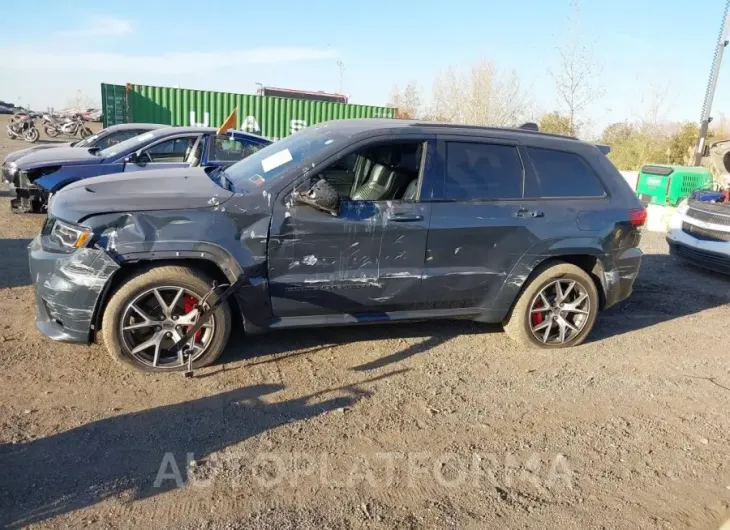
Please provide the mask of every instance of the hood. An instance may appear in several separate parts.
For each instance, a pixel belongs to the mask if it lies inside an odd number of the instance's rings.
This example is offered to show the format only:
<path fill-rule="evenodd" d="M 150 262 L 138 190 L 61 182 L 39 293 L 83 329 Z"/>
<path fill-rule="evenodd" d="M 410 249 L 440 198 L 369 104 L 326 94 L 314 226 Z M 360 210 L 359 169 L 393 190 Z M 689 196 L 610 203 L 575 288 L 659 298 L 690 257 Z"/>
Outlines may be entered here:
<path fill-rule="evenodd" d="M 5 163 L 14 162 L 25 156 L 37 151 L 50 149 L 55 148 L 65 148 L 72 147 L 72 142 L 68 142 L 64 143 L 52 143 L 35 145 L 31 147 L 13 152 L 7 155 L 5 159 Z"/>
<path fill-rule="evenodd" d="M 220 187 L 210 179 L 203 168 L 176 168 L 127 173 L 120 173 L 81 180 L 65 187 L 53 196 L 49 210 L 51 215 L 72 222 L 79 222 L 92 215 L 112 213 L 206 208 L 220 205 L 232 197 L 233 193 Z"/>
<path fill-rule="evenodd" d="M 54 149 L 44 149 L 35 151 L 30 153 L 17 162 L 18 166 L 21 170 L 27 170 L 49 165 L 63 165 L 90 164 L 101 163 L 103 159 L 91 153 L 88 148 L 62 147 Z"/>

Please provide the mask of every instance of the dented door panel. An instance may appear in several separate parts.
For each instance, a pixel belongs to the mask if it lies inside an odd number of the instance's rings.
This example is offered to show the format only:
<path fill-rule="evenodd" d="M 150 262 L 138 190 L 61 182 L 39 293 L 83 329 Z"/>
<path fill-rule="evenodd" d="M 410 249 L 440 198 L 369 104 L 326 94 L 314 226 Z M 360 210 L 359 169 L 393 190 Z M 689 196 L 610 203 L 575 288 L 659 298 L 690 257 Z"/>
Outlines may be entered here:
<path fill-rule="evenodd" d="M 405 310 L 413 307 L 420 302 L 420 288 L 430 209 L 430 205 L 420 203 L 352 201 L 343 202 L 337 218 L 305 205 L 288 205 L 284 198 L 275 205 L 269 245 L 269 277 L 273 311 L 279 317 L 319 314 L 366 313 Z"/>

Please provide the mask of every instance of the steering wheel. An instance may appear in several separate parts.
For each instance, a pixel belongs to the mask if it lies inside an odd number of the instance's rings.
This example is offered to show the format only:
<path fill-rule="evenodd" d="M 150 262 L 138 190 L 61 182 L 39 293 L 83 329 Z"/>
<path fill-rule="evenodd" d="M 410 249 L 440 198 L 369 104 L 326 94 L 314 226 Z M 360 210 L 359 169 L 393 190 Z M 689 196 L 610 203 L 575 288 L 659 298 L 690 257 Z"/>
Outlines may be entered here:
<path fill-rule="evenodd" d="M 137 158 L 137 163 L 140 164 L 152 163 L 154 162 L 150 152 L 145 150 L 140 153 Z"/>

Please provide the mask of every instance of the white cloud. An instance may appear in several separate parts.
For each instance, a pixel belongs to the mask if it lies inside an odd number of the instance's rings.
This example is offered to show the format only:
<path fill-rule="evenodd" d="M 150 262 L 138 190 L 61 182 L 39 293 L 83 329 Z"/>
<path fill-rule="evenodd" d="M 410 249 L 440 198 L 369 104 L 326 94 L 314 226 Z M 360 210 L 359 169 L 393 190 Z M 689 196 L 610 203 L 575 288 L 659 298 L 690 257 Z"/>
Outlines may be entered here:
<path fill-rule="evenodd" d="M 334 58 L 338 55 L 335 50 L 327 48 L 286 47 L 264 48 L 256 48 L 244 50 L 233 50 L 222 48 L 218 51 L 210 52 L 170 53 L 151 55 L 136 55 L 117 53 L 38 50 L 14 47 L 0 48 L 0 67 L 18 70 L 53 70 L 107 72 L 154 73 L 159 74 L 183 74 L 217 70 L 251 64 L 269 64 L 287 62 L 314 61 Z"/>
<path fill-rule="evenodd" d="M 84 26 L 79 28 L 60 31 L 55 34 L 64 37 L 87 37 L 116 36 L 129 34 L 135 31 L 132 24 L 129 20 L 106 15 L 91 15 L 86 18 L 86 22 Z"/>

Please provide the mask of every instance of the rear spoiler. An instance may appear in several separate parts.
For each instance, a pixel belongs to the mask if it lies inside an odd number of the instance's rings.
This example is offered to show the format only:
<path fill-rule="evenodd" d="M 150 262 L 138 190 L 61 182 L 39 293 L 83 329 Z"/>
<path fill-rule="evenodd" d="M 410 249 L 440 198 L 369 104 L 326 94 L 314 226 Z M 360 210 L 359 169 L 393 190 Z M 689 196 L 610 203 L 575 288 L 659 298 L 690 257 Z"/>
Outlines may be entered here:
<path fill-rule="evenodd" d="M 604 155 L 608 155 L 611 151 L 611 147 L 609 145 L 603 144 L 595 144 L 595 145 Z"/>

